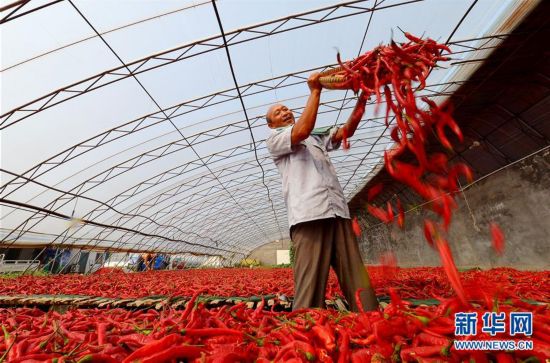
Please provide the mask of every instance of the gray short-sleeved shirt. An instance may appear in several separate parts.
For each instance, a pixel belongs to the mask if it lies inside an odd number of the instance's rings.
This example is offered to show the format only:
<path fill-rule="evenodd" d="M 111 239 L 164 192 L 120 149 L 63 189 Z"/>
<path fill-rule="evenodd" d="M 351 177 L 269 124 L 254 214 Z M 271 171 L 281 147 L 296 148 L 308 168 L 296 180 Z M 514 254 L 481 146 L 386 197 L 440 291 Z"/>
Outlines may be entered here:
<path fill-rule="evenodd" d="M 297 145 L 291 145 L 291 139 L 292 125 L 284 128 L 274 129 L 266 141 L 267 147 L 282 177 L 282 189 L 288 212 L 289 226 L 308 221 L 338 216 L 350 219 L 348 207 L 334 168 L 329 157 L 328 152 L 336 149 L 341 145 L 332 143 L 332 137 L 339 128 L 333 127 L 323 132 L 319 132 L 317 128 L 308 138 Z"/>

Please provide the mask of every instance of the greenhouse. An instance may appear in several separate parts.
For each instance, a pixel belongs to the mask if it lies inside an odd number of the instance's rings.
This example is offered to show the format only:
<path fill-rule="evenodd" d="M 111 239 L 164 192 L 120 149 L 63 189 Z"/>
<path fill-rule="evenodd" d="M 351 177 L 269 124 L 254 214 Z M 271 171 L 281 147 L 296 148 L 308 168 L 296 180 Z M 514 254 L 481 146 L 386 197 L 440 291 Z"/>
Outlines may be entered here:
<path fill-rule="evenodd" d="M 550 90 L 549 71 L 550 3 L 538 0 L 384 0 L 324 1 L 272 0 L 152 1 L 8 0 L 0 2 L 1 67 L 0 151 L 0 362 L 547 362 L 550 358 Z"/>

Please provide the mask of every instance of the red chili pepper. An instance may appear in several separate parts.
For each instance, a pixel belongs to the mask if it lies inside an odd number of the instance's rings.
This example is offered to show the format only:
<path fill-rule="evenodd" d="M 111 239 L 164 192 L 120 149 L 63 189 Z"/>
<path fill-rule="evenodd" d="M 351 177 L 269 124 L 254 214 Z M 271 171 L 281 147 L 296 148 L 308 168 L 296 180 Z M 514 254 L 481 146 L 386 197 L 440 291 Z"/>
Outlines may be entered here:
<path fill-rule="evenodd" d="M 344 151 L 346 151 L 350 149 L 349 141 L 348 140 L 347 129 L 345 126 L 341 128 L 342 130 L 342 147 Z"/>
<path fill-rule="evenodd" d="M 443 346 L 445 345 L 450 346 L 451 342 L 449 339 L 441 336 L 437 336 L 429 333 L 423 332 L 419 334 L 418 333 L 417 337 L 420 343 L 422 343 L 428 345 L 436 345 Z"/>
<path fill-rule="evenodd" d="M 460 163 L 455 165 L 450 169 L 448 177 L 451 179 L 456 180 L 459 175 L 462 175 L 466 177 L 467 181 L 471 183 L 473 180 L 473 174 L 471 170 L 467 165 Z"/>
<path fill-rule="evenodd" d="M 365 348 L 363 349 L 357 350 L 352 353 L 351 358 L 351 362 L 354 363 L 370 363 L 372 358 L 376 352 L 369 348 Z"/>
<path fill-rule="evenodd" d="M 372 345 L 374 341 L 375 343 L 376 337 L 376 336 L 372 334 L 365 338 L 360 339 L 358 338 L 350 338 L 351 342 L 356 345 L 360 345 L 367 346 Z"/>
<path fill-rule="evenodd" d="M 204 347 L 194 346 L 183 346 L 172 346 L 165 349 L 161 351 L 142 358 L 141 363 L 168 363 L 173 361 L 173 360 L 185 358 L 187 359 L 191 359 L 199 357 L 204 350 Z"/>
<path fill-rule="evenodd" d="M 320 361 L 318 362 L 327 363 L 333 363 L 333 360 L 326 350 L 327 349 L 319 349 L 315 352 L 317 353 L 317 359 Z"/>
<path fill-rule="evenodd" d="M 493 223 L 490 224 L 490 229 L 492 237 L 492 243 L 494 248 L 497 253 L 497 254 L 502 255 L 504 251 L 504 235 L 503 233 L 497 224 L 493 222 Z"/>
<path fill-rule="evenodd" d="M 427 241 L 432 248 L 435 248 L 434 239 L 434 237 L 438 238 L 437 237 L 436 227 L 432 221 L 428 219 L 424 219 L 424 235 Z"/>
<path fill-rule="evenodd" d="M 349 361 L 350 355 L 350 339 L 349 334 L 345 329 L 342 333 L 342 339 L 338 348 L 339 348 L 338 355 L 338 363 L 344 363 Z"/>
<path fill-rule="evenodd" d="M 373 73 L 374 83 L 374 88 L 376 96 L 376 99 L 375 114 L 378 114 L 378 108 L 381 101 L 380 88 L 380 82 L 379 77 L 380 65 L 381 61 L 379 56 L 376 61 L 376 64 L 375 69 Z"/>
<path fill-rule="evenodd" d="M 180 334 L 187 336 L 192 336 L 207 337 L 225 335 L 242 336 L 243 332 L 239 330 L 232 329 L 210 328 L 205 328 L 203 329 L 185 329 L 181 330 Z"/>
<path fill-rule="evenodd" d="M 368 190 L 367 199 L 369 202 L 373 200 L 382 190 L 383 188 L 383 184 L 381 183 L 379 183 L 375 185 Z"/>
<path fill-rule="evenodd" d="M 92 353 L 94 354 L 89 354 L 81 358 L 77 363 L 117 363 L 118 361 L 112 357 L 108 355 L 100 353 Z"/>
<path fill-rule="evenodd" d="M 384 92 L 386 103 L 386 107 L 385 122 L 386 126 L 388 126 L 389 115 L 390 109 L 396 115 L 400 114 L 399 113 L 392 99 L 391 92 L 390 88 L 386 85 L 384 87 Z"/>
<path fill-rule="evenodd" d="M 455 292 L 465 307 L 469 305 L 466 299 L 465 293 L 456 268 L 448 243 L 443 238 L 436 238 L 435 244 L 438 250 L 446 273 Z"/>
<path fill-rule="evenodd" d="M 107 342 L 106 337 L 106 332 L 107 324 L 103 323 L 97 323 L 98 343 L 98 345 L 103 345 Z"/>
<path fill-rule="evenodd" d="M 474 352 L 470 352 L 470 359 L 471 363 L 472 361 L 478 363 L 489 363 L 489 361 L 485 353 L 480 351 L 472 351 Z"/>
<path fill-rule="evenodd" d="M 512 355 L 502 352 L 498 352 L 496 355 L 496 362 L 499 363 L 515 363 L 516 361 L 512 356 Z"/>
<path fill-rule="evenodd" d="M 292 341 L 281 348 L 277 355 L 274 359 L 275 362 L 289 361 L 288 357 L 289 357 L 288 353 L 301 354 L 305 355 L 306 359 L 309 361 L 315 361 L 315 350 L 310 344 L 300 341 Z M 300 358 L 298 357 L 294 355 L 295 358 Z M 300 362 L 300 360 L 297 361 Z"/>
<path fill-rule="evenodd" d="M 390 222 L 394 220 L 394 212 L 391 204 L 390 201 L 387 201 L 387 216 Z"/>
<path fill-rule="evenodd" d="M 392 222 L 392 218 L 388 215 L 384 209 L 368 204 L 367 207 L 368 212 L 385 223 L 390 223 Z"/>
<path fill-rule="evenodd" d="M 323 347 L 329 352 L 333 352 L 336 347 L 334 335 L 329 331 L 326 327 L 318 325 L 314 325 L 312 328 L 312 331 L 323 344 Z"/>
<path fill-rule="evenodd" d="M 534 339 L 532 339 L 533 343 L 533 349 L 530 351 L 526 351 L 533 354 L 530 354 L 534 356 L 541 360 L 541 361 L 549 358 L 550 356 L 550 344 L 547 343 L 540 340 Z"/>
<path fill-rule="evenodd" d="M 446 137 L 444 128 L 447 126 L 453 131 L 458 138 L 461 143 L 463 141 L 463 137 L 462 133 L 460 129 L 454 120 L 447 114 L 442 111 L 439 113 L 441 117 L 441 121 L 436 124 L 436 131 L 442 145 L 447 149 L 452 150 L 452 146 Z"/>
<path fill-rule="evenodd" d="M 358 221 L 357 217 L 354 217 L 352 220 L 352 228 L 356 237 L 360 237 L 361 235 L 361 228 Z"/>
<path fill-rule="evenodd" d="M 38 362 L 43 361 L 50 359 L 61 357 L 61 354 L 57 353 L 38 353 L 36 354 L 31 354 L 23 356 L 13 359 L 8 362 L 13 363 L 19 363 L 27 361 L 34 361 Z"/>
<path fill-rule="evenodd" d="M 423 42 L 425 41 L 420 38 L 414 36 L 410 33 L 406 32 L 404 32 L 405 37 L 406 37 L 410 40 L 416 43 L 425 43 Z"/>
<path fill-rule="evenodd" d="M 126 358 L 122 363 L 129 363 L 135 360 L 140 358 L 144 358 L 175 345 L 181 343 L 183 339 L 182 335 L 176 334 L 170 334 L 159 340 L 150 343 L 135 351 Z"/>
<path fill-rule="evenodd" d="M 402 361 L 408 361 L 416 359 L 416 357 L 422 357 L 445 356 L 449 355 L 449 344 L 444 344 L 442 345 L 426 346 L 422 346 L 410 348 L 403 349 L 400 354 Z"/>
<path fill-rule="evenodd" d="M 404 227 L 405 215 L 404 211 L 401 204 L 399 197 L 397 200 L 397 205 L 398 215 L 397 222 L 399 227 L 402 228 Z"/>

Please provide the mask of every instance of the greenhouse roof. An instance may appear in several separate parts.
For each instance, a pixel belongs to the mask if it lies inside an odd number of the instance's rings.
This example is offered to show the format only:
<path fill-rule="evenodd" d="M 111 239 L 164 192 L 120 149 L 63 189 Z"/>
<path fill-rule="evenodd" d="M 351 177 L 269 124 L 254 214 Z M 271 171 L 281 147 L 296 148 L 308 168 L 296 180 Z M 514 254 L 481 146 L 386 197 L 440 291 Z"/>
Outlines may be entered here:
<path fill-rule="evenodd" d="M 299 116 L 308 96 L 306 80 L 310 73 L 335 66 L 337 50 L 348 60 L 392 39 L 405 41 L 400 29 L 448 44 L 453 51 L 452 59 L 431 72 L 422 94 L 439 101 L 451 95 L 466 80 L 536 2 L 488 0 L 460 1 L 415 0 L 303 1 L 103 1 L 3 1 L 0 6 L 0 29 L 2 36 L 1 86 L 1 244 L 5 246 L 42 246 L 50 244 L 122 251 L 159 251 L 240 258 L 264 243 L 288 237 L 288 221 L 278 172 L 266 149 L 265 140 L 269 133 L 264 117 L 270 104 L 285 103 Z M 348 201 L 359 192 L 379 167 L 384 150 L 392 146 L 388 125 L 370 106 L 348 152 L 336 151 L 331 157 Z M 357 98 L 352 92 L 324 90 L 316 126 L 344 124 Z"/>

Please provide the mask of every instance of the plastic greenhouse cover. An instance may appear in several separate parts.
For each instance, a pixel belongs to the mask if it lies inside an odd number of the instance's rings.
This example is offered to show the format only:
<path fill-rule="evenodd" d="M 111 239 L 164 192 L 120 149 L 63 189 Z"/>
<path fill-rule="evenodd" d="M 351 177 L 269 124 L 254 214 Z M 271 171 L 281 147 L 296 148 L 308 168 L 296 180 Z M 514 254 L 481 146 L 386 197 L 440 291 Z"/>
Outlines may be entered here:
<path fill-rule="evenodd" d="M 500 41 L 498 27 L 519 3 L 511 0 L 443 1 L 434 0 L 300 1 L 273 1 L 220 0 L 216 2 L 245 111 L 234 83 L 212 1 L 102 1 L 65 1 L 53 3 L 45 0 L 31 2 L 17 11 L 29 13 L 10 20 L 7 16 L 13 8 L 2 12 L 1 105 L 1 241 L 2 246 L 60 244 L 118 250 L 152 250 L 181 253 L 190 252 L 238 258 L 266 242 L 288 237 L 287 213 L 282 196 L 280 177 L 266 149 L 265 140 L 270 130 L 265 126 L 265 112 L 272 103 L 285 103 L 299 116 L 309 93 L 305 81 L 311 72 L 335 64 L 337 49 L 347 60 L 391 39 L 405 40 L 399 28 L 447 43 L 458 54 L 430 74 L 426 96 L 445 97 L 479 65 L 452 64 L 458 60 L 476 59 Z M 336 151 L 331 156 L 347 198 L 351 198 L 375 172 L 384 150 L 391 146 L 388 129 L 370 105 L 347 153 Z M 326 126 L 344 123 L 353 108 L 355 96 L 350 92 L 325 90 L 322 95 L 317 126 Z"/>

